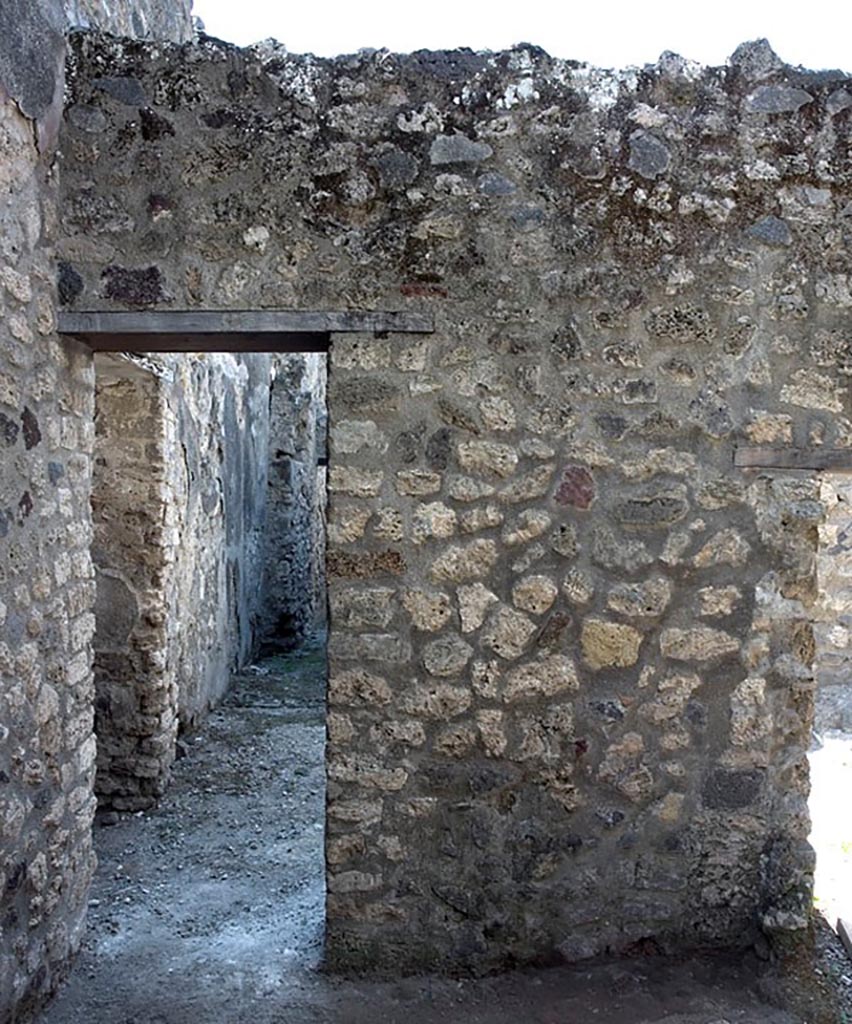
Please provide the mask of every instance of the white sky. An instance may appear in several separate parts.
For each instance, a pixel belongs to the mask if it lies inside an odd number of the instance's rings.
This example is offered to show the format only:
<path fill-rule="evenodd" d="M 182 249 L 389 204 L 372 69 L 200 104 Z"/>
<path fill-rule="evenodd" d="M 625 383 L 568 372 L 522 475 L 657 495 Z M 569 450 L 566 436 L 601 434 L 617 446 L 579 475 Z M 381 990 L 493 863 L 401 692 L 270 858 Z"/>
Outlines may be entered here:
<path fill-rule="evenodd" d="M 288 0 L 195 0 L 194 13 L 204 21 L 208 34 L 243 45 L 273 36 L 293 52 L 310 52 L 325 56 L 353 52 L 363 47 L 386 48 L 395 51 L 462 47 L 497 50 L 521 41 L 540 45 L 553 56 L 581 60 L 602 66 L 617 67 L 654 62 L 665 49 L 705 64 L 722 64 L 740 42 L 765 36 L 784 61 L 813 68 L 840 68 L 852 71 L 852 0 L 660 0 L 582 0 L 573 4 L 558 0 L 494 0 L 490 4 L 475 0 Z"/>

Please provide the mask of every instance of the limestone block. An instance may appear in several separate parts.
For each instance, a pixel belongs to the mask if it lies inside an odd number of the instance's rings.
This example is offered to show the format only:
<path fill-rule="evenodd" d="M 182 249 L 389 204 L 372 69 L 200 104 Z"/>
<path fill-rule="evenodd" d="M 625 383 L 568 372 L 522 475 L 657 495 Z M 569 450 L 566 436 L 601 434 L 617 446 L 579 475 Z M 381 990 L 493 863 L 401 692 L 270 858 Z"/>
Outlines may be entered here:
<path fill-rule="evenodd" d="M 515 607 L 535 615 L 540 615 L 547 611 L 553 604 L 558 594 L 558 589 L 551 579 L 542 575 L 531 575 L 520 580 L 513 586 L 512 595 Z"/>
<path fill-rule="evenodd" d="M 663 655 L 676 660 L 689 661 L 707 661 L 729 656 L 739 652 L 741 645 L 738 639 L 723 631 L 702 626 L 694 626 L 689 628 L 671 628 L 663 630 L 660 637 L 660 648 Z"/>
<path fill-rule="evenodd" d="M 457 456 L 461 467 L 468 472 L 507 478 L 513 473 L 518 463 L 518 453 L 511 445 L 487 441 L 466 441 L 458 445 Z"/>
<path fill-rule="evenodd" d="M 537 627 L 527 616 L 506 606 L 501 606 L 491 616 L 481 635 L 481 642 L 503 659 L 513 660 L 521 656 L 528 645 Z"/>
<path fill-rule="evenodd" d="M 629 667 L 637 662 L 643 635 L 631 626 L 593 618 L 588 618 L 583 621 L 580 640 L 584 660 L 590 668 L 595 669 Z"/>
<path fill-rule="evenodd" d="M 412 624 L 418 629 L 429 632 L 436 632 L 444 626 L 450 619 L 452 612 L 450 600 L 447 595 L 439 592 L 431 592 L 415 589 L 409 589 L 403 592 L 402 599 L 403 606 L 412 619 Z"/>
<path fill-rule="evenodd" d="M 490 606 L 498 602 L 497 596 L 480 582 L 459 587 L 457 591 L 461 627 L 462 633 L 467 633 L 477 630 L 483 623 Z"/>
<path fill-rule="evenodd" d="M 499 557 L 496 543 L 489 539 L 478 539 L 464 545 L 451 545 L 431 564 L 431 577 L 437 581 L 463 582 L 484 578 L 491 570 Z"/>
<path fill-rule="evenodd" d="M 470 645 L 457 636 L 447 634 L 431 642 L 424 647 L 422 659 L 424 667 L 430 675 L 441 677 L 447 677 L 459 675 L 464 669 L 472 656 L 473 650 Z"/>

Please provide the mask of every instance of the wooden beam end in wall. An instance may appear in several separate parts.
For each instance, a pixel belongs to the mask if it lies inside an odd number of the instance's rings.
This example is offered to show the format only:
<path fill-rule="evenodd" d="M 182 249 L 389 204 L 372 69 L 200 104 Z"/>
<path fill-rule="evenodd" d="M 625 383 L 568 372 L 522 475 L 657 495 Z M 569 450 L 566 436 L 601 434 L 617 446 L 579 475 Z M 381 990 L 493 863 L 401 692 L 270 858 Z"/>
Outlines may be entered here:
<path fill-rule="evenodd" d="M 739 468 L 748 469 L 808 470 L 827 470 L 839 472 L 852 472 L 852 449 L 810 448 L 739 447 L 734 450 L 734 465 Z"/>
<path fill-rule="evenodd" d="M 403 311 L 334 311 L 234 310 L 170 311 L 76 311 L 60 310 L 58 328 L 60 333 L 87 339 L 100 335 L 166 335 L 175 336 L 186 335 L 209 336 L 217 334 L 244 335 L 276 334 L 280 335 L 378 332 L 397 333 L 433 333 L 434 321 L 430 315 Z"/>

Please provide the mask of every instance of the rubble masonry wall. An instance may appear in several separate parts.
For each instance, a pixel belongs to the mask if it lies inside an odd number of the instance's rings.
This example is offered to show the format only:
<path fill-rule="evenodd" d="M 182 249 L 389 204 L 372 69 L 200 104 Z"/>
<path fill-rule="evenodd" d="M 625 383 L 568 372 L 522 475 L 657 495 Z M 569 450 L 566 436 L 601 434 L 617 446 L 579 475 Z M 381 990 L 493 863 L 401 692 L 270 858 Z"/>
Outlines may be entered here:
<path fill-rule="evenodd" d="M 841 75 L 785 68 L 764 44 L 742 46 L 727 68 L 698 68 L 670 54 L 653 67 L 617 74 L 554 59 L 527 45 L 502 54 L 372 52 L 328 61 L 290 55 L 271 44 L 245 53 L 211 40 L 178 49 L 87 37 L 75 49 L 63 145 L 63 258 L 76 276 L 80 307 L 410 309 L 434 315 L 433 336 L 335 336 L 330 361 L 328 936 L 329 961 L 352 967 L 479 969 L 556 956 L 577 959 L 653 937 L 662 948 L 738 944 L 805 926 L 812 875 L 807 806 L 817 534 L 824 513 L 817 482 L 805 474 L 735 470 L 732 451 L 740 445 L 850 447 L 850 82 Z"/>

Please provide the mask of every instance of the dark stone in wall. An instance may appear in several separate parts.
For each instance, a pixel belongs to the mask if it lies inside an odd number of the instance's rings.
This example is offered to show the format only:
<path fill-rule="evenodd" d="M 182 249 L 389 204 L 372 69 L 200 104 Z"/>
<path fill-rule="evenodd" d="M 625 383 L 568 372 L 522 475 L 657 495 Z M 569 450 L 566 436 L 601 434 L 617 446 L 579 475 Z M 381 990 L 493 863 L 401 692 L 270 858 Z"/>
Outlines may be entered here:
<path fill-rule="evenodd" d="M 0 84 L 13 97 L 24 114 L 34 119 L 44 117 L 54 101 L 61 81 L 61 72 L 64 53 L 64 20 L 58 3 L 51 0 L 3 0 L 0 6 Z"/>
<path fill-rule="evenodd" d="M 147 97 L 144 89 L 138 79 L 128 76 L 106 76 L 93 81 L 94 87 L 106 93 L 123 104 L 133 107 L 144 107 L 147 102 Z"/>
<path fill-rule="evenodd" d="M 166 300 L 162 272 L 155 266 L 138 269 L 131 269 L 113 265 L 105 268 L 101 276 L 104 282 L 104 293 L 106 297 L 129 307 L 141 307 L 155 305 Z"/>
<path fill-rule="evenodd" d="M 38 420 L 33 412 L 28 408 L 24 408 L 21 418 L 22 424 L 22 432 L 26 449 L 29 450 L 38 445 L 42 438 L 41 432 Z"/>
<path fill-rule="evenodd" d="M 11 447 L 16 443 L 19 432 L 19 428 L 17 423 L 4 414 L 0 412 L 0 437 L 7 447 Z"/>
<path fill-rule="evenodd" d="M 82 277 L 68 262 L 60 261 L 58 273 L 58 291 L 61 304 L 70 305 L 84 292 L 84 282 Z"/>
<path fill-rule="evenodd" d="M 594 479 L 589 470 L 582 466 L 570 465 L 563 470 L 561 481 L 554 496 L 554 500 L 561 505 L 572 506 L 581 509 L 588 509 L 596 497 L 596 489 Z"/>
<path fill-rule="evenodd" d="M 120 648 L 126 643 L 138 619 L 139 613 L 138 603 L 135 594 L 121 578 L 108 571 L 98 569 L 96 573 L 97 582 L 95 612 L 97 627 L 95 643 L 99 649 Z"/>
<path fill-rule="evenodd" d="M 703 800 L 706 807 L 717 810 L 741 809 L 750 805 L 758 798 L 763 784 L 764 774 L 761 770 L 738 770 L 715 769 L 705 781 L 703 792 Z"/>

